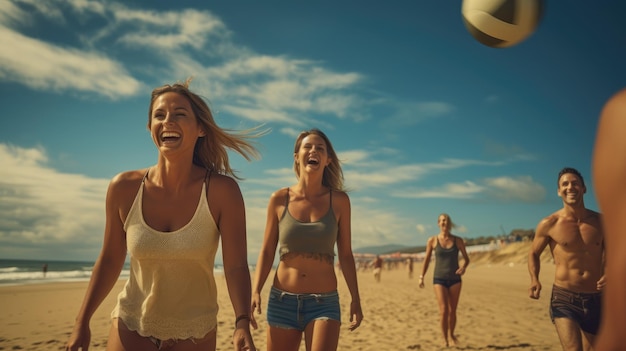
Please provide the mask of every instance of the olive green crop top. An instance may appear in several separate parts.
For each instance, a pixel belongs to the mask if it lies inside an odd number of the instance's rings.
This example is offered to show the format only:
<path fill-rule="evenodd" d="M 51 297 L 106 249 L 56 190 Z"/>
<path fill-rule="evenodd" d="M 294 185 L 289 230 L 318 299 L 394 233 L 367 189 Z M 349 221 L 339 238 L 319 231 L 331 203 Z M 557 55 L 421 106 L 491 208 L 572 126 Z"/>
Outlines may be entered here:
<path fill-rule="evenodd" d="M 279 223 L 279 253 L 281 258 L 288 253 L 314 253 L 327 255 L 334 257 L 334 247 L 337 239 L 338 231 L 338 224 L 332 206 L 332 190 L 330 194 L 330 204 L 328 212 L 319 220 L 315 222 L 302 222 L 297 220 L 290 214 L 288 209 L 289 201 L 289 190 L 287 187 L 287 192 L 285 209 Z"/>

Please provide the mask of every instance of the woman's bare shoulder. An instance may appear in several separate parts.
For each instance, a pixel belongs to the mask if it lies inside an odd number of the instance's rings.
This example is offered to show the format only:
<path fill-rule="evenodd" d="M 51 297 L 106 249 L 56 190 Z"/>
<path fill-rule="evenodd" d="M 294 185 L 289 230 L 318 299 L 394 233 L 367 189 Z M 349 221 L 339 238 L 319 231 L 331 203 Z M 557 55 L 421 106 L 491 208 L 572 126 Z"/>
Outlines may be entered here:
<path fill-rule="evenodd" d="M 278 200 L 283 201 L 285 200 L 289 193 L 289 189 L 288 187 L 285 187 L 278 189 L 271 193 L 270 198 L 270 202 L 273 202 Z"/>
<path fill-rule="evenodd" d="M 147 172 L 147 169 L 140 169 L 136 170 L 132 170 L 121 172 L 115 175 L 111 180 L 110 184 L 111 188 L 118 189 L 124 189 L 128 187 L 135 187 L 140 184 Z"/>
<path fill-rule="evenodd" d="M 287 201 L 287 197 L 289 193 L 288 188 L 289 187 L 283 187 L 271 193 L 269 200 L 269 206 L 279 206 L 284 205 Z"/>
<path fill-rule="evenodd" d="M 349 200 L 349 196 L 347 192 L 338 190 L 332 190 L 332 196 L 336 198 Z"/>
<path fill-rule="evenodd" d="M 342 205 L 350 206 L 350 200 L 349 196 L 346 192 L 342 191 L 332 191 L 333 202 L 337 204 Z"/>

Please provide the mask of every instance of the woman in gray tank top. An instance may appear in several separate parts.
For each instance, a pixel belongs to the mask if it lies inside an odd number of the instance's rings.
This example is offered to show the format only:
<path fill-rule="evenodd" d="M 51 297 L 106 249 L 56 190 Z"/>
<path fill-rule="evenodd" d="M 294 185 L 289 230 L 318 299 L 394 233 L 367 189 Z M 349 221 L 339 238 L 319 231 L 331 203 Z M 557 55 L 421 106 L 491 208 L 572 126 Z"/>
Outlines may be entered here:
<path fill-rule="evenodd" d="M 439 215 L 438 220 L 438 224 L 440 231 L 438 235 L 430 237 L 427 242 L 425 259 L 419 281 L 420 288 L 424 288 L 424 276 L 428 269 L 433 251 L 435 252 L 435 267 L 433 277 L 433 286 L 437 299 L 440 312 L 440 323 L 445 347 L 456 345 L 457 339 L 455 334 L 456 318 L 456 312 L 462 285 L 461 277 L 469 263 L 469 259 L 463 239 L 454 235 L 450 231 L 455 225 L 451 220 L 449 215 L 444 213 Z M 459 266 L 459 251 L 463 257 L 463 265 Z"/>
<path fill-rule="evenodd" d="M 261 292 L 272 267 L 278 246 L 280 260 L 274 276 L 267 303 L 267 351 L 298 351 L 304 334 L 306 350 L 336 350 L 340 332 L 341 316 L 334 261 L 336 244 L 338 260 L 351 297 L 349 316 L 349 330 L 355 330 L 363 319 L 357 281 L 355 263 L 351 247 L 350 200 L 343 188 L 343 176 L 339 160 L 327 136 L 318 129 L 301 132 L 296 141 L 293 154 L 294 168 L 298 182 L 290 187 L 280 189 L 273 193 L 269 201 L 264 239 L 256 266 L 256 271 L 252 289 L 251 309 L 261 313 Z"/>

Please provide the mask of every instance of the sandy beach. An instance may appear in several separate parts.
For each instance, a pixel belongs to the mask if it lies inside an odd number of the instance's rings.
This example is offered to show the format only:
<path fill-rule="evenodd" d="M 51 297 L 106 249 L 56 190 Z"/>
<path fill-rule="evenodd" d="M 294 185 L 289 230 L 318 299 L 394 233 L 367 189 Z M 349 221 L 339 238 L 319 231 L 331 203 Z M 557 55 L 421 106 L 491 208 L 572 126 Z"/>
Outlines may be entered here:
<path fill-rule="evenodd" d="M 542 266 L 541 279 L 544 289 L 540 300 L 531 300 L 528 296 L 529 276 L 526 265 L 528 243 L 515 243 L 493 252 L 472 254 L 473 261 L 465 275 L 458 312 L 457 334 L 461 343 L 454 350 L 560 350 L 560 345 L 555 330 L 549 319 L 548 306 L 554 267 L 546 250 Z M 377 283 L 370 271 L 361 271 L 358 276 L 365 319 L 360 328 L 352 332 L 347 329 L 348 307 L 351 298 L 341 276 L 339 290 L 344 321 L 338 350 L 439 350 L 441 342 L 438 311 L 432 287 L 432 265 L 425 279 L 427 287 L 419 289 L 417 279 L 422 264 L 417 262 L 412 280 L 405 269 L 383 270 L 381 282 Z M 71 330 L 88 282 L 74 283 L 58 283 L 0 287 L 0 350 L 62 350 Z M 114 306 L 116 296 L 124 282 L 120 280 L 95 314 L 91 322 L 92 334 L 91 351 L 105 350 L 110 321 L 109 315 Z M 217 350 L 232 350 L 231 341 L 234 318 L 223 277 L 217 277 L 220 305 Z M 258 350 L 265 350 L 266 316 L 258 315 L 259 329 L 252 333 Z M 263 295 L 265 299 L 270 285 L 266 284 Z M 305 350 L 303 343 L 300 350 Z"/>

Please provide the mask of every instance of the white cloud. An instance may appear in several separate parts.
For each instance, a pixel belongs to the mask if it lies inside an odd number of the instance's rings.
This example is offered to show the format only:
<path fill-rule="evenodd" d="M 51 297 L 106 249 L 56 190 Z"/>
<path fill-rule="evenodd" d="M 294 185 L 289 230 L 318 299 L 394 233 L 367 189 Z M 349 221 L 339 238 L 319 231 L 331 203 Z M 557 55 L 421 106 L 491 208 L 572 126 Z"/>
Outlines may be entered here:
<path fill-rule="evenodd" d="M 27 11 L 23 10 L 10 1 L 0 1 L 0 23 L 7 25 L 15 25 L 25 23 L 32 23 L 33 19 Z"/>
<path fill-rule="evenodd" d="M 460 226 L 455 227 L 454 231 L 457 233 L 459 233 L 463 234 L 468 232 L 468 228 L 467 227 L 463 225 L 458 225 Z"/>
<path fill-rule="evenodd" d="M 87 13 L 92 13 L 102 15 L 104 15 L 106 12 L 105 4 L 99 1 L 81 0 L 64 0 L 77 12 L 80 14 Z M 47 3 L 42 1 L 34 0 L 30 0 L 39 3 Z M 47 8 L 46 11 L 50 11 Z"/>
<path fill-rule="evenodd" d="M 502 162 L 492 162 L 469 159 L 456 159 L 448 158 L 438 162 L 418 164 L 396 165 L 378 161 L 362 162 L 358 163 L 359 168 L 354 170 L 344 170 L 345 176 L 350 182 L 349 187 L 357 189 L 383 187 L 392 184 L 407 182 L 415 182 L 420 180 L 427 175 L 439 172 L 473 166 L 497 166 L 502 164 Z M 422 191 L 414 192 L 402 192 L 397 195 L 403 197 L 449 197 L 450 191 L 456 191 L 458 194 L 458 187 L 468 193 L 468 185 L 461 186 L 455 185 L 448 185 L 448 189 L 439 189 L 433 192 L 429 191 L 432 194 L 427 194 Z"/>
<path fill-rule="evenodd" d="M 311 115 L 318 114 L 329 114 L 343 119 L 349 115 L 357 119 L 362 118 L 355 111 L 361 111 L 360 102 L 349 90 L 358 87 L 362 77 L 354 73 L 338 73 L 327 70 L 310 61 L 267 56 L 248 53 L 226 58 L 224 64 L 207 67 L 203 75 L 212 80 L 211 89 L 213 96 L 230 102 L 223 109 L 249 119 L 262 122 L 280 122 L 297 126 L 302 126 L 304 120 L 310 121 Z"/>
<path fill-rule="evenodd" d="M 121 24 L 130 24 L 136 26 L 136 30 L 121 36 L 118 41 L 130 46 L 145 47 L 150 47 L 161 50 L 175 50 L 185 47 L 191 47 L 195 49 L 202 49 L 213 34 L 219 37 L 228 34 L 223 23 L 209 12 L 186 9 L 176 12 L 141 11 L 128 9 L 121 9 L 115 12 L 115 19 Z"/>
<path fill-rule="evenodd" d="M 0 256 L 11 257 L 15 248 L 30 245 L 34 251 L 48 248 L 47 253 L 51 254 L 55 251 L 54 247 L 61 249 L 95 246 L 101 242 L 104 225 L 104 201 L 108 180 L 90 178 L 82 175 L 62 173 L 50 168 L 45 150 L 38 148 L 22 148 L 0 143 L 0 163 L 4 164 L 0 169 L 0 194 L 2 198 L 0 216 Z"/>
<path fill-rule="evenodd" d="M 304 124 L 296 119 L 291 115 L 281 110 L 267 109 L 262 109 L 251 107 L 244 107 L 227 104 L 221 105 L 220 110 L 246 119 L 252 121 L 260 123 L 267 123 L 271 122 L 282 123 L 290 125 L 303 126 Z"/>
<path fill-rule="evenodd" d="M 413 241 L 411 229 L 411 224 L 404 218 L 397 217 L 393 212 L 383 211 L 374 204 L 362 202 L 355 198 L 352 201 L 352 226 L 352 244 L 353 248 L 373 246 L 389 243 L 394 243 L 401 244 Z"/>
<path fill-rule="evenodd" d="M 474 197 L 477 194 L 484 192 L 484 188 L 470 181 L 466 181 L 462 183 L 451 183 L 429 189 L 407 190 L 395 192 L 394 191 L 393 196 L 405 198 L 449 198 L 466 199 Z"/>
<path fill-rule="evenodd" d="M 395 192 L 391 195 L 402 198 L 444 198 L 467 199 L 487 199 L 496 200 L 502 202 L 514 202 L 537 203 L 545 200 L 546 190 L 542 185 L 536 182 L 530 176 L 520 176 L 516 178 L 502 176 L 504 177 L 482 179 L 477 183 L 470 180 L 458 183 L 450 183 L 435 187 L 423 189 L 407 189 Z"/>
<path fill-rule="evenodd" d="M 39 19 L 51 20 L 61 29 L 74 34 L 63 43 L 40 40 L 22 34 L 14 28 L 0 27 L 0 45 L 12 48 L 0 54 L 0 79 L 17 82 L 38 90 L 76 91 L 116 98 L 137 94 L 149 82 L 196 77 L 194 85 L 206 87 L 212 99 L 220 101 L 218 106 L 221 111 L 260 123 L 272 122 L 299 127 L 305 122 L 318 121 L 316 116 L 332 116 L 357 122 L 369 119 L 370 109 L 377 101 L 388 106 L 401 121 L 412 121 L 416 118 L 428 118 L 449 114 L 455 107 L 443 102 L 403 103 L 375 96 L 361 97 L 368 78 L 357 72 L 338 72 L 327 69 L 323 63 L 307 59 L 265 55 L 233 42 L 231 31 L 220 18 L 208 11 L 189 9 L 162 11 L 138 9 L 120 2 L 101 2 L 84 0 L 60 1 L 12 1 L 0 6 L 0 18 L 10 19 L 5 26 L 15 22 L 36 26 Z M 37 19 L 19 6 L 26 3 L 36 10 Z M 77 20 L 83 27 L 69 28 L 69 17 Z M 127 59 L 137 55 L 139 48 L 142 58 L 140 63 Z"/>
<path fill-rule="evenodd" d="M 292 137 L 293 139 L 297 138 L 297 137 L 301 131 L 300 129 L 296 129 L 291 127 L 284 127 L 279 130 L 282 134 Z"/>
<path fill-rule="evenodd" d="M 262 185 L 272 190 L 278 189 L 292 183 L 296 180 L 294 170 L 290 167 L 282 167 L 284 168 L 270 169 L 265 171 L 264 173 L 269 176 L 265 177 L 259 177 L 246 179 L 246 182 L 253 184 Z"/>
<path fill-rule="evenodd" d="M 14 3 L 27 4 L 29 8 L 34 10 L 39 15 L 41 15 L 58 23 L 66 23 L 66 14 L 62 11 L 68 8 L 80 15 L 88 15 L 92 14 L 103 15 L 106 13 L 105 5 L 101 2 L 97 1 L 83 0 L 49 0 L 45 1 L 33 0 L 13 0 Z"/>
<path fill-rule="evenodd" d="M 348 151 L 338 152 L 337 151 L 339 160 L 345 165 L 357 165 L 362 162 L 367 160 L 371 157 L 370 153 L 364 150 L 346 150 Z"/>
<path fill-rule="evenodd" d="M 488 188 L 487 192 L 489 196 L 504 201 L 519 201 L 531 203 L 535 203 L 543 201 L 546 195 L 546 189 L 540 184 L 536 182 L 529 176 L 520 176 L 515 178 L 509 177 L 501 177 L 484 179 L 485 184 Z"/>
<path fill-rule="evenodd" d="M 426 226 L 422 224 L 418 224 L 417 223 L 416 228 L 417 233 L 422 235 L 427 233 L 427 226 Z"/>
<path fill-rule="evenodd" d="M 0 79 L 22 83 L 34 89 L 59 91 L 66 90 L 77 90 L 104 95 L 113 98 L 135 94 L 141 89 L 141 84 L 136 79 L 129 75 L 121 64 L 106 57 L 97 52 L 75 49 L 67 49 L 25 36 L 0 25 L 0 46 L 8 49 L 0 50 Z"/>

